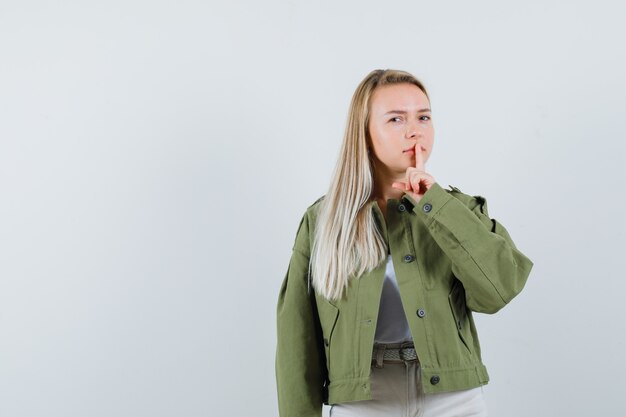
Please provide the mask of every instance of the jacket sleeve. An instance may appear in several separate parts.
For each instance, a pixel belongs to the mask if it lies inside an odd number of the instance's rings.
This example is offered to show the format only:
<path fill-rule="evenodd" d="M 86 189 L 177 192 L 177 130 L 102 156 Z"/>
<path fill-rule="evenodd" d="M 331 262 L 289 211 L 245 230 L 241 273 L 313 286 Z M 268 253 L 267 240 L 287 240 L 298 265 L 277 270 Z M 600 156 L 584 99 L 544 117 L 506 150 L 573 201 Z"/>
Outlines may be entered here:
<path fill-rule="evenodd" d="M 413 211 L 425 224 L 436 242 L 452 262 L 452 272 L 462 283 L 465 290 L 467 307 L 476 312 L 495 313 L 507 304 L 523 289 L 534 263 L 517 249 L 509 234 L 502 224 L 489 217 L 485 198 L 481 196 L 468 196 L 459 192 L 457 197 L 454 193 L 444 190 L 438 183 L 434 183 L 418 202 L 405 193 L 406 198 L 414 204 Z"/>
<path fill-rule="evenodd" d="M 300 223 L 288 268 L 280 289 L 277 305 L 277 343 L 275 359 L 275 365 L 279 411 L 280 417 L 321 417 L 322 413 L 325 374 L 321 365 L 324 353 L 318 335 L 321 330 L 317 313 L 313 289 L 308 290 L 309 256 L 308 221 L 306 213 Z"/>

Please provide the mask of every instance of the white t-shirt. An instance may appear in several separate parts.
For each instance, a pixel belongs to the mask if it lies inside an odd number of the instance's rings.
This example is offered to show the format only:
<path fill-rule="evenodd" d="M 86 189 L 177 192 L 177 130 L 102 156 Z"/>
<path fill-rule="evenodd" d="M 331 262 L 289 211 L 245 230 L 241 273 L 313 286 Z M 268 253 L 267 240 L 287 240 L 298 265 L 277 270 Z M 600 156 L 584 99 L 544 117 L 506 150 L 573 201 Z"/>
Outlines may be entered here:
<path fill-rule="evenodd" d="M 381 297 L 375 336 L 375 342 L 382 343 L 398 343 L 413 340 L 402 304 L 392 260 L 390 253 L 387 260 L 385 276 Z"/>

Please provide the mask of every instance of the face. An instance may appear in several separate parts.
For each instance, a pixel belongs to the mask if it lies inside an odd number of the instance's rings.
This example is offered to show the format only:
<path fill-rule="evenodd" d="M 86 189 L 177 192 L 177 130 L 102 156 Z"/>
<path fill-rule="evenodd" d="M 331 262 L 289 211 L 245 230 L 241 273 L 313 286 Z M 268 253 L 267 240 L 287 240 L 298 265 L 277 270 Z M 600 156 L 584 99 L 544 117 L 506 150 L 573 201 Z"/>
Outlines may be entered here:
<path fill-rule="evenodd" d="M 415 166 L 415 155 L 413 151 L 415 144 L 419 144 L 425 162 L 427 161 L 432 151 L 434 139 L 434 130 L 429 100 L 422 90 L 413 84 L 403 83 L 377 87 L 374 91 L 370 101 L 370 115 L 368 128 L 370 133 L 372 150 L 375 156 L 374 160 L 377 165 L 383 164 L 394 175 L 403 176 L 409 166 Z"/>

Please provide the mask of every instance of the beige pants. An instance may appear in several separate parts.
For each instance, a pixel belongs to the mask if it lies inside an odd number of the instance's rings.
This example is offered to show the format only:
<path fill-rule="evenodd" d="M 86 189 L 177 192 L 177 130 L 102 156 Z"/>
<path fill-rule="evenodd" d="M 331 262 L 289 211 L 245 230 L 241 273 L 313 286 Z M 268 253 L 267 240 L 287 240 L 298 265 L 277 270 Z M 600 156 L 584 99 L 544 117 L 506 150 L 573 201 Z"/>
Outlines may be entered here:
<path fill-rule="evenodd" d="M 460 391 L 430 394 L 424 394 L 421 388 L 420 369 L 419 362 L 414 361 L 399 363 L 385 363 L 382 368 L 372 367 L 371 386 L 372 400 L 341 403 L 332 405 L 330 409 L 330 417 L 465 417 L 487 417 L 487 411 L 483 396 L 482 387 Z"/>

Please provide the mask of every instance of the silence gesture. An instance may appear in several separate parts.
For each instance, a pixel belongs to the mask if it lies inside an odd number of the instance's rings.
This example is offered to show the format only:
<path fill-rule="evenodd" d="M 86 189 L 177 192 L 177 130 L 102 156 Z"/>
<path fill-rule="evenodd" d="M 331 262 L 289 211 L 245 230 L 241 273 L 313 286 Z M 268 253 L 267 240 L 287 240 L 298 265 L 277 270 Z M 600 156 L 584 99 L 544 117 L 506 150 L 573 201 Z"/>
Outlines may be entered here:
<path fill-rule="evenodd" d="M 421 145 L 416 143 L 414 151 L 415 153 L 415 167 L 411 167 L 407 168 L 405 180 L 407 182 L 394 182 L 391 187 L 404 191 L 417 202 L 418 202 L 433 184 L 435 180 L 431 175 L 425 172 L 425 168 Z"/>

